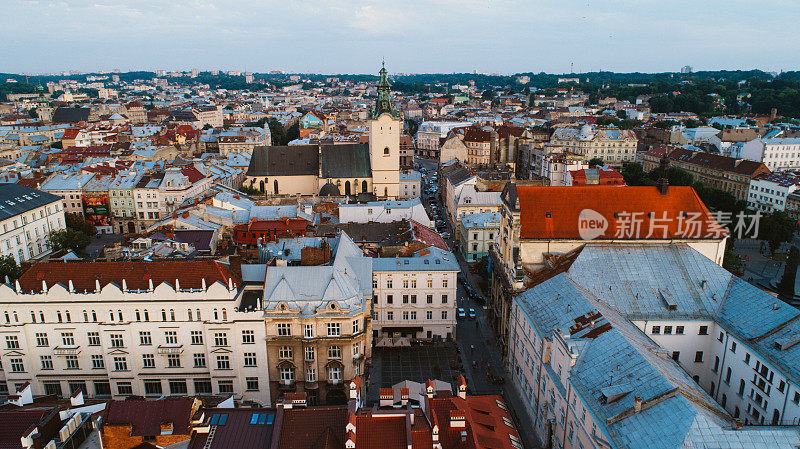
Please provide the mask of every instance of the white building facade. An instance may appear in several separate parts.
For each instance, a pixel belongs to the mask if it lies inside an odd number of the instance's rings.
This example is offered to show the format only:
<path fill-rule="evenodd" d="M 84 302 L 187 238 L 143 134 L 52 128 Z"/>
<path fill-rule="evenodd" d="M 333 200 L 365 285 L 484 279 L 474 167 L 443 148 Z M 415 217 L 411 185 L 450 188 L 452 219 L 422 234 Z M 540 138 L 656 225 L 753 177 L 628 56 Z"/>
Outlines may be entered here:
<path fill-rule="evenodd" d="M 800 173 L 792 172 L 778 172 L 774 173 L 760 175 L 750 181 L 747 202 L 748 208 L 760 211 L 766 214 L 776 211 L 784 211 L 786 208 L 786 199 L 788 195 L 796 191 L 800 185 Z"/>
<path fill-rule="evenodd" d="M 66 396 L 80 388 L 88 397 L 122 399 L 133 396 L 233 394 L 236 398 L 270 404 L 264 319 L 260 312 L 246 312 L 240 305 L 240 283 L 225 266 L 214 261 L 137 262 L 47 263 L 35 265 L 14 285 L 0 284 L 0 296 L 5 314 L 0 318 L 3 328 L 0 387 L 10 391 L 26 382 L 31 382 L 34 395 L 55 394 Z M 74 274 L 81 271 L 93 272 L 96 282 Z"/>
<path fill-rule="evenodd" d="M 433 247 L 415 253 L 413 257 L 379 258 L 373 259 L 373 336 L 378 339 L 385 337 L 393 338 L 406 337 L 413 339 L 430 339 L 437 337 L 444 339 L 456 336 L 457 276 L 460 269 L 455 257 L 452 253 Z"/>
<path fill-rule="evenodd" d="M 17 264 L 30 260 L 39 258 L 51 252 L 50 233 L 66 229 L 66 223 L 62 197 L 15 184 L 0 184 L 0 242 L 0 256 L 12 256 Z"/>

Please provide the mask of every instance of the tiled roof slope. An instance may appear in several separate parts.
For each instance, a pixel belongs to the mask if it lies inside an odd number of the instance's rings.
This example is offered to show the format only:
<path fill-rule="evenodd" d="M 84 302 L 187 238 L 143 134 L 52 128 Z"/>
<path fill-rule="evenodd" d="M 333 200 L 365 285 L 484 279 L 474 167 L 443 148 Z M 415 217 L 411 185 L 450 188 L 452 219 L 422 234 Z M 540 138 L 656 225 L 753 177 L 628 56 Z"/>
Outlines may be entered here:
<path fill-rule="evenodd" d="M 151 279 L 153 288 L 164 282 L 174 285 L 176 279 L 179 279 L 180 287 L 198 289 L 202 287 L 203 279 L 208 287 L 218 281 L 226 285 L 230 278 L 235 286 L 241 282 L 230 270 L 228 266 L 217 261 L 200 260 L 196 261 L 155 261 L 151 262 L 135 261 L 113 262 L 78 262 L 74 263 L 46 262 L 35 264 L 19 278 L 19 282 L 22 290 L 40 292 L 42 288 L 42 281 L 46 282 L 48 287 L 59 283 L 66 287 L 71 279 L 75 291 L 94 291 L 98 280 L 101 288 L 110 283 L 114 283 L 121 287 L 124 279 L 129 290 L 148 290 Z"/>
<path fill-rule="evenodd" d="M 131 425 L 131 436 L 152 436 L 161 435 L 161 423 L 173 423 L 173 435 L 186 435 L 190 433 L 189 424 L 193 411 L 193 398 L 169 398 L 154 401 L 138 400 L 113 401 L 108 403 L 104 425 Z"/>
<path fill-rule="evenodd" d="M 662 195 L 655 186 L 632 186 L 624 187 L 610 186 L 580 186 L 562 187 L 516 186 L 521 212 L 521 222 L 520 239 L 580 239 L 579 226 L 579 217 L 582 211 L 590 209 L 602 215 L 609 225 L 602 238 L 615 238 L 616 229 L 625 226 L 626 214 L 636 213 L 636 219 L 640 224 L 629 239 L 661 238 L 695 238 L 713 235 L 719 226 L 691 186 L 670 186 L 666 195 Z M 689 214 L 689 218 L 695 218 L 699 223 L 699 233 L 690 232 L 688 237 L 682 237 L 679 217 L 683 213 Z M 647 237 L 651 229 L 651 221 L 654 231 L 652 237 Z M 666 213 L 667 222 L 659 221 Z M 654 219 L 649 216 L 655 212 Z"/>
<path fill-rule="evenodd" d="M 733 419 L 696 384 L 686 371 L 632 322 L 659 319 L 697 319 L 714 321 L 758 350 L 759 357 L 766 358 L 796 382 L 800 377 L 800 346 L 778 351 L 775 341 L 789 335 L 800 336 L 800 311 L 783 304 L 776 305 L 776 299 L 732 275 L 685 244 L 658 246 L 590 244 L 584 246 L 567 271 L 556 275 L 517 296 L 515 300 L 539 334 L 551 338 L 557 328 L 566 334 L 567 343 L 578 357 L 569 374 L 569 381 L 601 424 L 613 447 L 641 448 L 712 447 L 795 447 L 800 441 L 797 428 L 785 427 L 766 432 L 734 431 Z M 589 337 L 573 332 L 577 321 L 591 312 L 602 330 Z M 629 392 L 618 401 L 600 401 L 609 387 L 622 387 Z M 641 412 L 631 413 L 635 396 L 641 397 L 644 405 Z"/>

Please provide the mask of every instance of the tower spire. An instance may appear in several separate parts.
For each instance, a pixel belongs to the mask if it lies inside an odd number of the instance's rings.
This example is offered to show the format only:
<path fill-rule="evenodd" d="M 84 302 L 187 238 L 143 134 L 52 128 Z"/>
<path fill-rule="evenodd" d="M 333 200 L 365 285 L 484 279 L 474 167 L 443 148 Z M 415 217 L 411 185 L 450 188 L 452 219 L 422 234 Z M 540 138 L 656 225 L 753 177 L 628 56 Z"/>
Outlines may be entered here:
<path fill-rule="evenodd" d="M 393 116 L 397 115 L 396 111 L 393 109 L 390 95 L 391 85 L 388 80 L 388 73 L 385 67 L 385 61 L 383 61 L 381 70 L 379 72 L 379 80 L 377 85 L 378 95 L 373 113 L 373 117 L 376 118 L 384 113 L 388 113 Z"/>

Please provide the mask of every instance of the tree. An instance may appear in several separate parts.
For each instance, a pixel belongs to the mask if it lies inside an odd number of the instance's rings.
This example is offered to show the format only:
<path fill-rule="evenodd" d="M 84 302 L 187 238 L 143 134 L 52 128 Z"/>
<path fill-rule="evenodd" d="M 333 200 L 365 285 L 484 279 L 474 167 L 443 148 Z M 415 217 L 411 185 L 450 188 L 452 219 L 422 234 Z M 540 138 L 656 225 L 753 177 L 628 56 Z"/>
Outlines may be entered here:
<path fill-rule="evenodd" d="M 283 126 L 276 118 L 270 117 L 267 122 L 268 126 L 270 130 L 272 143 L 274 145 L 286 145 L 285 135 L 285 131 Z"/>
<path fill-rule="evenodd" d="M 67 228 L 73 229 L 84 233 L 89 236 L 96 234 L 96 228 L 90 222 L 86 221 L 84 216 L 80 214 L 76 213 L 66 213 L 65 216 L 65 223 Z"/>
<path fill-rule="evenodd" d="M 419 127 L 419 123 L 417 121 L 413 120 L 408 120 L 404 123 L 406 123 L 407 129 L 407 134 L 412 137 L 416 134 Z"/>
<path fill-rule="evenodd" d="M 616 116 L 621 119 L 625 119 L 627 116 L 626 111 L 622 110 L 620 110 L 616 112 Z"/>
<path fill-rule="evenodd" d="M 53 232 L 50 235 L 50 240 L 53 247 L 54 251 L 59 251 L 63 250 L 67 251 L 82 252 L 90 244 L 90 238 L 84 232 L 70 228 Z"/>
<path fill-rule="evenodd" d="M 481 98 L 484 100 L 490 100 L 494 99 L 495 95 L 495 93 L 494 91 L 490 89 L 487 89 L 482 93 Z"/>
<path fill-rule="evenodd" d="M 781 243 L 790 241 L 793 237 L 794 233 L 797 228 L 796 222 L 783 211 L 776 211 L 761 218 L 758 230 L 758 238 L 767 241 L 773 254 L 778 249 Z"/>
<path fill-rule="evenodd" d="M 299 138 L 299 121 L 296 122 L 290 126 L 286 133 L 284 146 L 285 145 L 294 140 Z"/>
<path fill-rule="evenodd" d="M 602 160 L 603 159 L 595 157 L 597 158 L 593 158 L 588 161 L 589 166 L 592 167 L 600 166 L 604 165 Z"/>
<path fill-rule="evenodd" d="M 17 264 L 15 259 L 12 256 L 8 255 L 6 256 L 0 257 L 0 282 L 5 282 L 5 278 L 8 277 L 9 281 L 13 283 L 16 280 L 21 276 L 23 271 L 21 267 Z"/>
<path fill-rule="evenodd" d="M 795 293 L 795 283 L 798 266 L 800 259 L 800 252 L 796 247 L 792 246 L 789 252 L 784 269 L 783 275 L 777 286 L 778 292 L 789 298 L 793 297 Z"/>
<path fill-rule="evenodd" d="M 211 129 L 214 127 L 208 123 L 204 125 L 202 129 L 205 130 Z"/>
<path fill-rule="evenodd" d="M 724 268 L 733 274 L 739 276 L 742 274 L 743 264 L 741 256 L 731 249 L 726 249 L 724 253 L 723 264 L 723 268 Z"/>
<path fill-rule="evenodd" d="M 29 109 L 28 113 L 31 118 L 38 119 L 39 117 L 38 113 L 35 108 L 30 108 L 32 109 Z"/>

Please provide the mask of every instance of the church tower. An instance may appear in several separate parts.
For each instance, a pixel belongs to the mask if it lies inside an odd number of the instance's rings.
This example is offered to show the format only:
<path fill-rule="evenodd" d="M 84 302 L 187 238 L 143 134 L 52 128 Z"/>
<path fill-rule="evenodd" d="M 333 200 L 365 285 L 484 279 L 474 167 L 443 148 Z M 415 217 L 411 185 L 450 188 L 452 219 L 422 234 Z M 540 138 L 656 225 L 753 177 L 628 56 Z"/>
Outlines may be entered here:
<path fill-rule="evenodd" d="M 399 113 L 392 105 L 390 94 L 391 86 L 387 78 L 387 72 L 384 65 L 380 71 L 380 79 L 377 86 L 378 96 L 376 103 L 371 115 L 369 135 L 369 146 L 372 174 L 373 190 L 377 198 L 388 199 L 396 199 L 399 194 L 400 150 L 400 137 L 403 130 L 403 121 Z"/>

